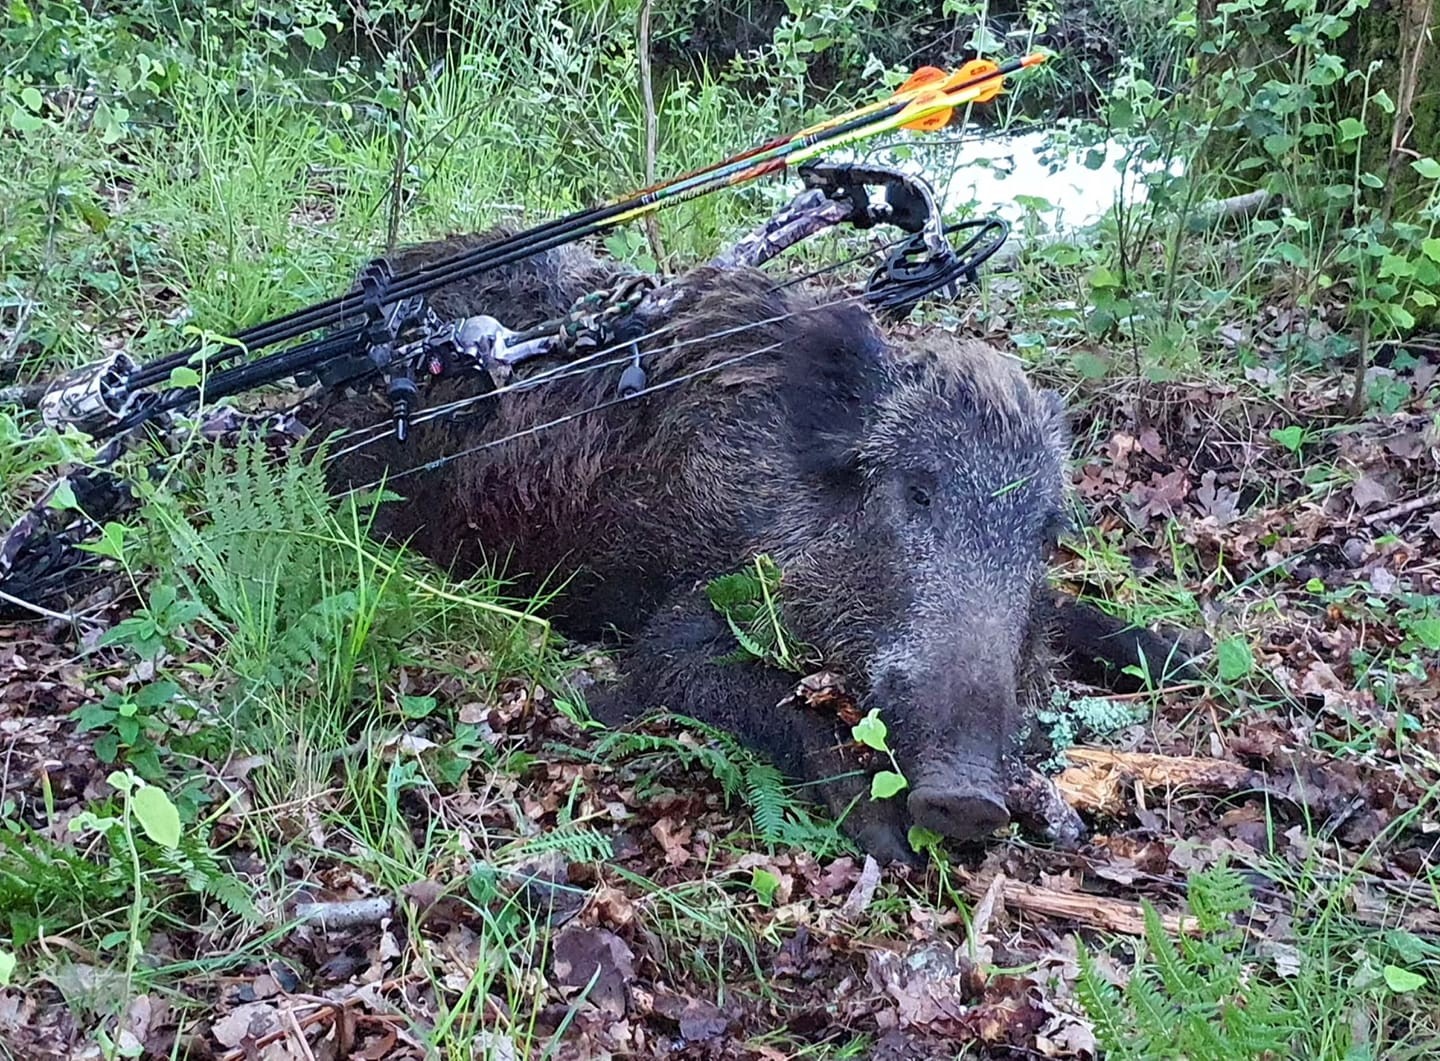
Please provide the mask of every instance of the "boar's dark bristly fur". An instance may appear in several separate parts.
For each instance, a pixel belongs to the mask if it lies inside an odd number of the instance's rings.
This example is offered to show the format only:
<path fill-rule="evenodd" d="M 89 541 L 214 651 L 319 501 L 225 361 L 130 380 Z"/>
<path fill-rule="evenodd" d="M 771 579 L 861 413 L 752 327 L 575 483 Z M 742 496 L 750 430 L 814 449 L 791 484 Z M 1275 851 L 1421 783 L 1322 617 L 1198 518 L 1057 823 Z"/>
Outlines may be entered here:
<path fill-rule="evenodd" d="M 934 334 L 901 347 L 856 302 L 831 303 L 756 271 L 703 268 L 689 274 L 664 336 L 642 344 L 650 385 L 706 373 L 651 395 L 564 421 L 390 485 L 409 500 L 382 508 L 378 529 L 459 572 L 498 570 L 528 592 L 566 582 L 552 613 L 560 630 L 585 641 L 615 629 L 629 636 L 621 682 L 591 702 L 597 716 L 612 721 L 661 707 L 728 728 L 796 777 L 812 780 L 866 848 L 881 858 L 906 858 L 905 830 L 914 823 L 960 839 L 980 838 L 1005 822 L 1006 762 L 1026 708 L 1046 691 L 1047 560 L 1062 522 L 1068 434 L 1059 397 L 1033 387 L 1014 360 L 982 344 Z M 799 707 L 777 708 L 797 677 L 764 666 L 717 663 L 735 644 L 703 593 L 706 580 L 746 565 L 756 553 L 769 553 L 783 570 L 786 627 L 859 685 L 864 707 L 879 707 L 910 788 L 900 798 L 872 803 L 863 766 L 836 721 Z M 620 367 L 608 367 L 506 394 L 453 418 L 417 425 L 404 446 L 389 440 L 347 455 L 332 466 L 339 489 L 543 425 L 615 398 Z M 613 270 L 583 250 L 567 249 L 518 271 L 487 274 L 436 302 L 450 315 L 485 313 L 516 327 L 563 313 L 578 294 L 605 285 Z M 338 403 L 318 425 L 320 432 L 384 421 L 385 403 L 375 398 Z M 473 380 L 455 380 L 426 393 L 428 407 L 477 390 Z M 402 268 L 449 253 L 451 242 L 406 251 Z"/>

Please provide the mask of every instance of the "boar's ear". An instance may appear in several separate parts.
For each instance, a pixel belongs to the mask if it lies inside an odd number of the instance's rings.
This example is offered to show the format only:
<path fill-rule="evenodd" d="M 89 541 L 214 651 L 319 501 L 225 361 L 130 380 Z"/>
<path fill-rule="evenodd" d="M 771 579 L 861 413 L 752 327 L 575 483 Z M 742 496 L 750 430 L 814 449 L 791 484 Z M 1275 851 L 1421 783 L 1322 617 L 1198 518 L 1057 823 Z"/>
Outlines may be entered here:
<path fill-rule="evenodd" d="M 1062 460 L 1068 459 L 1073 441 L 1068 421 L 1066 408 L 1062 396 L 1054 390 L 1045 389 L 1037 391 L 1037 411 L 1040 418 L 1042 435 L 1048 447 L 1058 454 Z"/>
<path fill-rule="evenodd" d="M 845 485 L 858 470 L 859 454 L 866 420 L 884 393 L 887 359 L 884 343 L 867 313 L 853 309 L 797 316 L 797 321 L 803 323 L 803 333 L 784 350 L 784 404 L 802 471 Z"/>

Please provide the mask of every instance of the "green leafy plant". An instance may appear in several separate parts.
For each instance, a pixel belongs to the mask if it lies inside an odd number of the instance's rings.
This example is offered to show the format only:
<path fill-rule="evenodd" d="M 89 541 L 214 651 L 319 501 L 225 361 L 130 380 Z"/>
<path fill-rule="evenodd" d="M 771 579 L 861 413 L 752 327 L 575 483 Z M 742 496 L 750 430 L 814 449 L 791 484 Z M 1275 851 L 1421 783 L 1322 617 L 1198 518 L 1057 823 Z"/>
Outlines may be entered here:
<path fill-rule="evenodd" d="M 1292 453 L 1298 456 L 1308 442 L 1312 440 L 1310 433 L 1304 428 L 1299 425 L 1287 425 L 1286 427 L 1273 429 L 1269 432 L 1270 437 Z"/>
<path fill-rule="evenodd" d="M 1122 990 L 1106 978 L 1089 947 L 1078 941 L 1080 970 L 1075 992 L 1095 1026 L 1097 1036 L 1107 1055 L 1116 1059 L 1167 1057 L 1220 1059 L 1294 1056 L 1290 1049 L 1303 1028 L 1281 993 L 1253 972 L 1245 950 L 1245 933 L 1232 921 L 1252 909 L 1253 895 L 1238 871 L 1223 864 L 1190 876 L 1188 884 L 1188 907 L 1197 929 L 1173 939 L 1153 904 L 1144 901 L 1145 947 Z"/>
<path fill-rule="evenodd" d="M 71 715 L 78 723 L 77 732 L 104 730 L 96 739 L 94 746 L 97 757 L 107 765 L 122 758 L 149 780 L 158 781 L 166 775 L 160 754 L 164 739 L 170 728 L 166 710 L 182 699 L 180 686 L 168 679 L 145 683 L 125 690 L 108 692 L 99 702 L 85 705 L 75 710 Z"/>
<path fill-rule="evenodd" d="M 714 578 L 706 585 L 706 594 L 711 604 L 726 620 L 739 645 L 738 651 L 723 658 L 724 662 L 760 661 L 786 670 L 805 673 L 819 664 L 815 651 L 786 633 L 782 620 L 780 602 L 782 572 L 768 555 L 755 556 L 750 568 Z"/>
<path fill-rule="evenodd" d="M 908 787 L 908 782 L 888 745 L 888 728 L 879 715 L 878 709 L 871 708 L 864 717 L 851 728 L 852 737 L 862 745 L 883 753 L 889 759 L 892 769 L 876 771 L 871 780 L 871 798 L 876 800 L 894 797 Z"/>
<path fill-rule="evenodd" d="M 1217 674 L 1222 682 L 1233 683 L 1249 676 L 1254 670 L 1254 657 L 1248 641 L 1239 635 L 1222 640 L 1216 647 Z"/>

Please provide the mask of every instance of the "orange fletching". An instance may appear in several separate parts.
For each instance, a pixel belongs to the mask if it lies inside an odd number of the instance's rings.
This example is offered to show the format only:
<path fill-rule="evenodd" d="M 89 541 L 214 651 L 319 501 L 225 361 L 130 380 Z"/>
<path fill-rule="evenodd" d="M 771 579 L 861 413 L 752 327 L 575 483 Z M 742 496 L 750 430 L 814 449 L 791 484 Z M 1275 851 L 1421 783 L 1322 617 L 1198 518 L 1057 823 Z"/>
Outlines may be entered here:
<path fill-rule="evenodd" d="M 920 118 L 902 124 L 901 128 L 924 132 L 936 132 L 948 125 L 953 116 L 953 108 L 946 109 L 928 114 Z"/>
<path fill-rule="evenodd" d="M 925 110 L 939 101 L 938 97 L 953 93 L 961 96 L 955 103 L 988 102 L 996 98 L 1003 89 L 1003 77 L 998 76 L 1000 68 L 993 60 L 972 59 L 948 75 L 934 67 L 921 67 L 912 74 L 896 93 L 897 97 L 909 94 L 913 97 L 904 108 L 904 112 Z M 900 123 L 900 128 L 933 133 L 945 127 L 953 120 L 955 106 L 949 106 Z M 1044 61 L 1045 55 L 1036 53 L 1024 57 L 1019 64 L 1022 68 L 1034 66 Z"/>
<path fill-rule="evenodd" d="M 922 66 L 914 71 L 900 87 L 895 94 L 899 95 L 933 84 L 937 84 L 945 80 L 946 76 L 945 72 L 941 69 L 929 66 Z"/>

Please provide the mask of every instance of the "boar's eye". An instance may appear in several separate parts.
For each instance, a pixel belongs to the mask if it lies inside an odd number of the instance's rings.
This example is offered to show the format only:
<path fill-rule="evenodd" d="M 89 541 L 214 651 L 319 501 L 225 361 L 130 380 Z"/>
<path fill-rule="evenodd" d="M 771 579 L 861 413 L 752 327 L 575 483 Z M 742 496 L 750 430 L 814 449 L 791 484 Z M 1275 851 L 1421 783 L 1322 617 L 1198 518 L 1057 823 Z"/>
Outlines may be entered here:
<path fill-rule="evenodd" d="M 911 504 L 920 508 L 929 508 L 931 501 L 931 497 L 929 492 L 925 487 L 918 485 L 911 485 L 908 490 L 908 498 Z"/>

